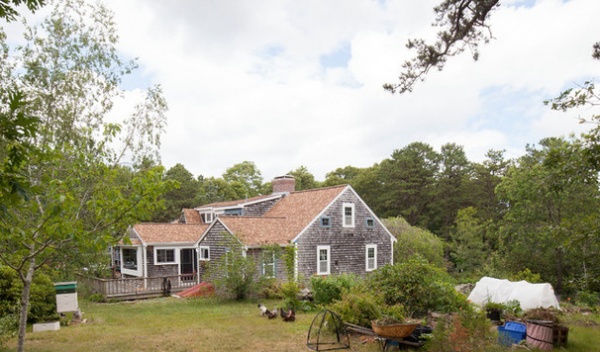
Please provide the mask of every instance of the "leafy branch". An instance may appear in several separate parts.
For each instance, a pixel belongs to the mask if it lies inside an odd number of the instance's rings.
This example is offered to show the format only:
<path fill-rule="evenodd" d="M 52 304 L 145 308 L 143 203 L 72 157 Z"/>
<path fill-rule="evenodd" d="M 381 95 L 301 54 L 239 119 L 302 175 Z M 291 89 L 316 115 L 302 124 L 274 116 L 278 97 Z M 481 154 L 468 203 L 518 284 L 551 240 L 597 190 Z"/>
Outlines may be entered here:
<path fill-rule="evenodd" d="M 467 47 L 471 50 L 473 59 L 477 60 L 479 55 L 478 50 L 479 42 L 487 43 L 492 37 L 490 26 L 486 22 L 489 18 L 490 12 L 499 6 L 499 0 L 447 0 L 433 9 L 437 16 L 433 26 L 445 27 L 445 30 L 438 32 L 436 43 L 428 44 L 422 39 L 410 39 L 407 44 L 407 48 L 416 50 L 417 54 L 413 59 L 404 62 L 402 66 L 403 71 L 399 77 L 399 83 L 387 83 L 382 86 L 390 92 L 400 94 L 412 91 L 417 81 L 423 81 L 432 67 L 442 70 L 448 58 L 462 53 Z"/>

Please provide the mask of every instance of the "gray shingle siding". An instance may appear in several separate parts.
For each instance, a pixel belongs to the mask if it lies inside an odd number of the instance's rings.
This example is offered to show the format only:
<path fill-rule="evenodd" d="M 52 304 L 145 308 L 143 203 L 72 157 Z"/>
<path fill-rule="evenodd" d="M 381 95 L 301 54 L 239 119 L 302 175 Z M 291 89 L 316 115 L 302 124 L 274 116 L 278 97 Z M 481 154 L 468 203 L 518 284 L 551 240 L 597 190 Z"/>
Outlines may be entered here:
<path fill-rule="evenodd" d="M 275 199 L 261 202 L 244 206 L 243 211 L 243 216 L 248 216 L 257 217 L 262 216 L 276 204 L 281 198 L 277 198 Z"/>
<path fill-rule="evenodd" d="M 391 262 L 391 248 L 392 244 L 390 236 L 385 229 L 362 201 L 351 190 L 346 190 L 333 204 L 324 211 L 322 215 L 330 217 L 331 226 L 327 228 L 321 227 L 320 218 L 316 219 L 297 240 L 298 252 L 298 272 L 305 280 L 317 274 L 317 246 L 330 246 L 330 274 L 354 273 L 362 275 L 366 274 L 366 246 L 372 244 L 377 245 L 377 268 Z M 343 203 L 354 203 L 355 221 L 355 227 L 343 227 Z M 366 218 L 371 218 L 375 219 L 373 227 L 366 227 Z"/>

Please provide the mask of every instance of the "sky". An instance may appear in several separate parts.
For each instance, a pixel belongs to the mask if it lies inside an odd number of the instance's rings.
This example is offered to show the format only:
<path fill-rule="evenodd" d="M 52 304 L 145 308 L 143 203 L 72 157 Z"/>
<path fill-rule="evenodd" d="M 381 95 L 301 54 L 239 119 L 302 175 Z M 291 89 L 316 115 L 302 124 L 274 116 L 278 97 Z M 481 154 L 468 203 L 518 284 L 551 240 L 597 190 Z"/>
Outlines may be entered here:
<path fill-rule="evenodd" d="M 545 137 L 578 134 L 591 127 L 578 123 L 578 117 L 590 115 L 589 109 L 565 113 L 552 111 L 542 102 L 585 80 L 600 78 L 600 61 L 591 59 L 592 44 L 600 40 L 600 0 L 505 0 L 492 14 L 489 22 L 494 39 L 479 48 L 479 61 L 474 61 L 469 52 L 450 59 L 443 71 L 433 71 L 407 95 L 393 95 L 383 89 L 382 84 L 396 82 L 403 62 L 413 57 L 405 45 L 409 38 L 435 39 L 436 28 L 430 25 L 435 19 L 433 8 L 442 0 L 329 0 L 325 1 L 197 0 L 106 0 L 107 6 L 113 10 L 120 39 L 118 50 L 125 58 L 138 58 L 139 69 L 122 84 L 127 94 L 116 105 L 115 116 L 125 116 L 145 89 L 152 84 L 161 84 L 169 106 L 167 128 L 162 138 L 162 164 L 169 168 L 180 162 L 196 176 L 218 177 L 237 162 L 253 161 L 261 172 L 265 182 L 304 165 L 319 180 L 324 180 L 326 173 L 345 166 L 367 167 L 379 162 L 412 142 L 425 142 L 437 150 L 447 142 L 462 145 L 470 161 L 482 162 L 488 149 L 506 150 L 505 156 L 512 158 L 524 155 L 526 144 L 535 144 Z"/>

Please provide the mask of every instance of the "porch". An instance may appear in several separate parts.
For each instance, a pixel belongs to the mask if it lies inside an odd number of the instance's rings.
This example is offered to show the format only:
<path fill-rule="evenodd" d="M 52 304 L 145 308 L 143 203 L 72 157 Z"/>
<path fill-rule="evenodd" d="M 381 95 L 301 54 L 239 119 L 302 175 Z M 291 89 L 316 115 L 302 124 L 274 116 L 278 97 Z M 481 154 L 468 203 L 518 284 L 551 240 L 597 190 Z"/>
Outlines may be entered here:
<path fill-rule="evenodd" d="M 191 274 L 171 275 L 146 278 L 140 278 L 136 277 L 132 278 L 106 279 L 94 278 L 81 275 L 79 279 L 85 286 L 89 288 L 92 294 L 101 294 L 104 298 L 114 300 L 132 300 L 158 297 L 163 296 L 167 290 L 172 294 L 182 291 L 190 287 L 194 286 L 200 282 L 198 273 Z"/>

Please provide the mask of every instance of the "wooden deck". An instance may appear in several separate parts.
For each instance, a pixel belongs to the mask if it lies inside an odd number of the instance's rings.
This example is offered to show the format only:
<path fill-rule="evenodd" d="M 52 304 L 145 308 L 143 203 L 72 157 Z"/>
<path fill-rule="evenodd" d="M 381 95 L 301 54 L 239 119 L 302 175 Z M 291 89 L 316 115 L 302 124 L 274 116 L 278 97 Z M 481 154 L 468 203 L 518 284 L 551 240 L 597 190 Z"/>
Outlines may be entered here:
<path fill-rule="evenodd" d="M 83 284 L 90 288 L 91 293 L 95 293 L 100 294 L 107 299 L 116 300 L 133 300 L 164 296 L 166 282 L 170 284 L 170 293 L 173 294 L 182 291 L 199 283 L 198 274 L 187 274 L 185 275 L 176 275 L 146 278 L 131 278 L 109 279 L 92 278 L 84 276 L 79 277 Z"/>

